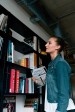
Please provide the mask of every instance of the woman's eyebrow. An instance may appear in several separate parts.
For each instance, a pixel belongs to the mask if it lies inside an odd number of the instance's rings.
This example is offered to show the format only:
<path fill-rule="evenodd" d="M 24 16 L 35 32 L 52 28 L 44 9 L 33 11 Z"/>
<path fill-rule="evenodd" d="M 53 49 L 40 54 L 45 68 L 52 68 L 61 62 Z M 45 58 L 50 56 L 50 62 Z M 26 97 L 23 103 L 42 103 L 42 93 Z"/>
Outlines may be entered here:
<path fill-rule="evenodd" d="M 47 42 L 52 42 L 50 40 Z"/>

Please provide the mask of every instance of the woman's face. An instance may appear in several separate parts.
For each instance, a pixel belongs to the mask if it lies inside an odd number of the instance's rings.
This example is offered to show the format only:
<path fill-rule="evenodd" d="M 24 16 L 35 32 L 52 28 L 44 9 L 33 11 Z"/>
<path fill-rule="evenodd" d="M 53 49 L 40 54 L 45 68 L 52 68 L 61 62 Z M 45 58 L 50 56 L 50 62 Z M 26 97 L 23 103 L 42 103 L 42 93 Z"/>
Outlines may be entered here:
<path fill-rule="evenodd" d="M 54 38 L 51 37 L 48 41 L 46 45 L 45 46 L 46 48 L 46 52 L 49 53 L 57 52 L 60 47 L 57 43 L 56 40 L 58 39 Z"/>

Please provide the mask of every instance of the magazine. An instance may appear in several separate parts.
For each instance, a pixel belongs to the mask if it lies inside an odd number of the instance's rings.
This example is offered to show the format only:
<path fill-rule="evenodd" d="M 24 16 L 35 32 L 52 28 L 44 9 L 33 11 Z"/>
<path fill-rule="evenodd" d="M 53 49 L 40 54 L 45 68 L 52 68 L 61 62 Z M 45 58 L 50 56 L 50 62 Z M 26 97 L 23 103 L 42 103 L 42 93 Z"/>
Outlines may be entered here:
<path fill-rule="evenodd" d="M 46 67 L 44 66 L 41 67 L 33 69 L 32 74 L 32 75 L 37 81 L 37 83 L 38 87 L 43 86 L 45 85 L 46 73 Z"/>
<path fill-rule="evenodd" d="M 14 96 L 4 96 L 3 105 L 3 112 L 16 112 L 16 97 Z"/>

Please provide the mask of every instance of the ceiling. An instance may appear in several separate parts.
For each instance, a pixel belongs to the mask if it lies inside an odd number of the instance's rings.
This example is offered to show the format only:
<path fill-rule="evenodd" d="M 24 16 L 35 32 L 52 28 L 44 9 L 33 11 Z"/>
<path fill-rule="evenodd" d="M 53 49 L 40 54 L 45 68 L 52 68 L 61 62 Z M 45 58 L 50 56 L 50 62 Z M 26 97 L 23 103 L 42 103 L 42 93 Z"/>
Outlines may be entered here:
<path fill-rule="evenodd" d="M 54 28 L 56 24 L 59 24 L 60 26 L 63 38 L 69 43 L 69 49 L 71 49 L 70 51 L 74 53 L 75 53 L 75 0 L 15 0 L 18 1 L 24 1 L 24 2 L 19 4 L 31 15 L 30 21 L 31 20 L 34 24 L 39 23 L 51 36 L 53 32 L 53 26 Z M 33 4 L 28 4 L 32 2 L 33 2 L 34 2 L 34 4 L 38 7 L 36 8 L 40 11 L 37 12 L 40 12 L 39 18 L 38 16 L 37 18 L 38 14 L 36 16 L 35 13 L 36 15 L 35 11 L 36 7 L 34 10 L 34 11 L 30 8 L 33 7 Z M 41 17 L 40 19 L 40 15 L 42 15 Z M 25 4 L 23 3 L 25 2 Z M 27 5 L 26 3 L 27 1 Z"/>
<path fill-rule="evenodd" d="M 39 0 L 42 1 L 42 2 L 46 8 L 46 9 L 49 15 L 50 13 L 51 12 L 56 19 L 54 23 L 59 22 L 59 23 L 61 26 L 63 32 L 63 36 L 70 44 L 73 49 L 73 46 L 75 50 L 75 0 L 60 0 L 62 1 L 58 0 Z"/>

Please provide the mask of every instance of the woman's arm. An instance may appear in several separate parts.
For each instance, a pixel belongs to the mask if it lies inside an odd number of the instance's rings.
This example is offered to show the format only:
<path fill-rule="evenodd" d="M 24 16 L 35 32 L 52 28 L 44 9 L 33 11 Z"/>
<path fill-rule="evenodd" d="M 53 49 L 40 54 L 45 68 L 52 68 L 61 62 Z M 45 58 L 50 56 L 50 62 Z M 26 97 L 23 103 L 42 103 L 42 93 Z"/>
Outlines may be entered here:
<path fill-rule="evenodd" d="M 57 111 L 55 112 L 66 112 L 68 106 L 69 98 L 69 71 L 70 71 L 68 66 L 67 63 L 66 63 L 62 61 L 61 61 L 57 63 L 56 68 L 56 80 L 57 78 L 56 82 L 57 80 L 58 95 L 58 100 Z"/>

